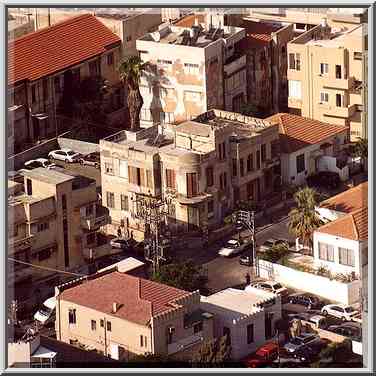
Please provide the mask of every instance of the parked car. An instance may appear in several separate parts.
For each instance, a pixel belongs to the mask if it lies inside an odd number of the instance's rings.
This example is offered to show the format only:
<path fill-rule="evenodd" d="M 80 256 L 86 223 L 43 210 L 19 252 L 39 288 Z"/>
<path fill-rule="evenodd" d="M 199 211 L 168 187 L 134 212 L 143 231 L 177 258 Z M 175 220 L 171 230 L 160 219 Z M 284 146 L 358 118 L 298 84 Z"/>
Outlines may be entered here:
<path fill-rule="evenodd" d="M 34 160 L 30 160 L 24 163 L 24 168 L 28 170 L 31 170 L 36 168 L 41 167 L 49 169 L 52 169 L 57 167 L 57 165 L 50 162 L 48 159 L 44 158 L 38 158 Z"/>
<path fill-rule="evenodd" d="M 253 259 L 252 255 L 248 254 L 243 254 L 239 259 L 239 263 L 240 265 L 251 266 L 253 265 Z"/>
<path fill-rule="evenodd" d="M 267 240 L 259 247 L 259 251 L 264 252 L 276 245 L 285 244 L 290 248 L 290 242 L 286 239 L 276 239 L 272 238 Z"/>
<path fill-rule="evenodd" d="M 291 324 L 293 320 L 297 319 L 306 321 L 313 325 L 316 329 L 320 328 L 325 329 L 328 325 L 328 323 L 325 317 L 321 315 L 304 312 L 300 313 L 292 314 L 287 314 L 288 320 L 288 322 Z"/>
<path fill-rule="evenodd" d="M 54 321 L 55 317 L 56 300 L 55 296 L 49 298 L 44 301 L 41 307 L 34 315 L 34 320 L 35 320 L 44 325 L 48 324 L 50 322 Z"/>
<path fill-rule="evenodd" d="M 352 321 L 352 318 L 358 314 L 359 312 L 352 307 L 348 305 L 342 304 L 330 304 L 324 306 L 321 311 L 325 316 L 330 315 L 338 318 L 342 320 L 343 321 Z"/>
<path fill-rule="evenodd" d="M 294 304 L 302 305 L 308 308 L 309 309 L 320 309 L 322 308 L 324 304 L 316 297 L 312 295 L 308 294 L 306 294 L 296 293 L 289 296 L 289 303 Z"/>
<path fill-rule="evenodd" d="M 307 177 L 306 181 L 308 186 L 313 187 L 311 186 L 316 186 L 323 187 L 329 189 L 334 189 L 338 187 L 340 183 L 340 178 L 338 173 L 329 171 L 322 171 L 318 173 Z"/>
<path fill-rule="evenodd" d="M 332 325 L 328 327 L 328 330 L 340 335 L 356 340 L 361 338 L 361 326 L 356 323 L 354 323 L 349 322 L 341 325 Z"/>
<path fill-rule="evenodd" d="M 243 361 L 244 365 L 249 368 L 255 368 L 264 367 L 270 365 L 278 356 L 278 345 L 273 342 L 269 342 L 260 347 L 255 353 L 247 357 Z"/>
<path fill-rule="evenodd" d="M 125 250 L 127 250 L 131 249 L 131 245 L 129 241 L 130 240 L 119 238 L 115 238 L 110 241 L 110 245 L 114 248 Z"/>
<path fill-rule="evenodd" d="M 63 161 L 67 163 L 74 163 L 79 161 L 81 157 L 81 154 L 69 149 L 60 149 L 62 150 L 57 150 L 51 151 L 48 155 L 49 158 Z"/>
<path fill-rule="evenodd" d="M 79 163 L 82 165 L 94 166 L 96 168 L 100 168 L 100 153 L 98 152 L 94 152 L 84 156 L 79 159 Z"/>
<path fill-rule="evenodd" d="M 320 353 L 327 345 L 329 341 L 327 340 L 320 339 L 319 341 L 314 342 L 309 345 L 304 346 L 299 349 L 293 353 L 293 358 L 298 359 L 302 362 L 306 363 L 310 363 L 315 360 Z"/>
<path fill-rule="evenodd" d="M 288 291 L 287 288 L 282 286 L 279 282 L 273 281 L 265 281 L 263 282 L 259 282 L 253 283 L 249 286 L 256 288 L 268 291 L 284 297 L 288 295 Z"/>
<path fill-rule="evenodd" d="M 224 245 L 226 246 L 222 247 L 218 253 L 221 256 L 228 257 L 236 255 L 242 252 L 245 248 L 247 244 L 246 242 L 242 243 L 242 242 L 235 239 L 231 239 Z"/>
<path fill-rule="evenodd" d="M 314 334 L 308 333 L 303 333 L 299 336 L 297 336 L 293 338 L 289 342 L 284 345 L 284 348 L 287 352 L 288 353 L 292 354 L 304 347 L 308 345 L 311 345 L 315 343 L 320 342 L 320 337 Z"/>

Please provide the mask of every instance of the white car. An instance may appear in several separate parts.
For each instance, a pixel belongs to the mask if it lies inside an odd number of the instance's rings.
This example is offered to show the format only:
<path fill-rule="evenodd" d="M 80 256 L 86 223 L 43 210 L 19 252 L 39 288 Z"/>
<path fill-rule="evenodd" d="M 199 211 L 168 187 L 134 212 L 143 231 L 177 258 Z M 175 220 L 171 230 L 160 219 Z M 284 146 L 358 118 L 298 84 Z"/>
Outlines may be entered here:
<path fill-rule="evenodd" d="M 325 316 L 330 315 L 338 318 L 342 320 L 343 321 L 352 321 L 354 317 L 358 315 L 359 311 L 356 310 L 352 307 L 348 305 L 342 304 L 331 304 L 324 306 L 321 311 Z"/>
<path fill-rule="evenodd" d="M 30 170 L 36 168 L 41 167 L 49 169 L 53 169 L 57 167 L 56 164 L 51 163 L 48 159 L 44 158 L 38 158 L 34 160 L 30 160 L 24 163 L 24 165 L 25 169 Z"/>
<path fill-rule="evenodd" d="M 279 282 L 273 281 L 265 281 L 263 282 L 256 282 L 251 284 L 250 287 L 251 287 L 268 291 L 281 296 L 286 296 L 289 294 L 287 288 L 282 286 Z M 247 287 L 244 289 L 247 290 Z"/>
<path fill-rule="evenodd" d="M 81 154 L 69 149 L 60 149 L 62 150 L 57 150 L 51 151 L 48 155 L 49 158 L 63 161 L 67 163 L 70 163 L 79 162 L 80 158 L 81 158 Z"/>
<path fill-rule="evenodd" d="M 55 318 L 56 298 L 57 297 L 51 297 L 44 301 L 41 307 L 34 315 L 34 320 L 35 320 L 42 324 L 46 324 L 51 321 Z"/>
<path fill-rule="evenodd" d="M 226 245 L 218 251 L 218 255 L 226 257 L 230 257 L 231 256 L 236 255 L 242 252 L 247 244 L 248 243 L 240 243 L 238 240 L 232 239 L 226 243 Z"/>

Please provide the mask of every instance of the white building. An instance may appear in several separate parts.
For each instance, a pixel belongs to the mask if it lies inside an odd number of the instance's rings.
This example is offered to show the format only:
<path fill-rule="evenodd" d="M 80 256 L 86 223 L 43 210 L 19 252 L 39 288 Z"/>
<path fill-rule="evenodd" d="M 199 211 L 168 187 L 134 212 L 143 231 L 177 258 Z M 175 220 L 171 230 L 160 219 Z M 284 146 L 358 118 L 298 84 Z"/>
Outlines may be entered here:
<path fill-rule="evenodd" d="M 267 341 L 275 336 L 275 323 L 281 316 L 281 301 L 279 296 L 265 291 L 248 286 L 245 291 L 231 288 L 219 292 L 207 297 L 201 297 L 201 305 L 203 309 L 215 315 L 214 328 L 214 336 L 219 337 L 227 334 L 230 338 L 231 344 L 231 359 L 236 360 L 241 359 L 253 352 Z"/>
<path fill-rule="evenodd" d="M 314 248 L 314 262 L 316 266 L 325 266 L 333 272 L 337 273 L 348 274 L 354 273 L 358 276 L 361 276 L 362 263 L 364 264 L 368 258 L 368 204 L 367 200 L 368 190 L 368 183 L 363 183 L 323 202 L 321 206 L 317 209 L 322 219 L 328 222 L 315 231 L 313 236 Z"/>
<path fill-rule="evenodd" d="M 278 113 L 266 119 L 271 122 L 275 122 L 279 124 L 281 160 L 281 170 L 282 182 L 286 184 L 301 185 L 305 183 L 307 177 L 320 171 L 330 171 L 338 173 L 342 181 L 348 180 L 349 172 L 347 164 L 347 156 L 341 153 L 342 147 L 349 138 L 349 131 L 347 127 L 330 124 L 296 115 L 284 113 Z"/>
<path fill-rule="evenodd" d="M 164 123 L 173 124 L 188 120 L 210 109 L 216 108 L 230 111 L 239 112 L 242 104 L 246 102 L 246 56 L 241 54 L 239 42 L 245 37 L 245 30 L 237 27 L 209 27 L 204 23 L 200 23 L 197 17 L 192 27 L 179 27 L 167 24 L 162 24 L 157 32 L 149 33 L 137 40 L 136 46 L 142 60 L 149 63 L 150 67 L 147 72 L 143 72 L 140 84 L 140 88 L 144 103 L 141 113 L 141 124 L 146 127 L 158 123 Z"/>

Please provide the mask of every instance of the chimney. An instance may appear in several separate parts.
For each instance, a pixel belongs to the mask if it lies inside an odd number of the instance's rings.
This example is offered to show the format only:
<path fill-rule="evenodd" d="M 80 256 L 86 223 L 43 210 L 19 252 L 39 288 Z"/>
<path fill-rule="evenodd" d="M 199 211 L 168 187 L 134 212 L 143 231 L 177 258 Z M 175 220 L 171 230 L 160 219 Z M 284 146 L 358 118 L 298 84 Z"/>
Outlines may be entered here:
<path fill-rule="evenodd" d="M 114 313 L 116 313 L 118 308 L 118 303 L 117 302 L 113 302 L 113 306 L 112 311 Z"/>

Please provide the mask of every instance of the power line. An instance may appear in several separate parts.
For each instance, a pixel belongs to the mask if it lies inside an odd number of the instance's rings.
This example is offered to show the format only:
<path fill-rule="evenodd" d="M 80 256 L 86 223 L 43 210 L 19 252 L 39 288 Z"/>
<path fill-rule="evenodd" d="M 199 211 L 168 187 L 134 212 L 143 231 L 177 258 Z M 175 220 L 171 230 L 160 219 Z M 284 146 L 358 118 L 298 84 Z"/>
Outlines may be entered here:
<path fill-rule="evenodd" d="M 41 269 L 44 270 L 52 271 L 64 274 L 72 275 L 78 277 L 86 277 L 87 275 L 69 272 L 56 269 L 37 265 L 22 261 L 14 259 L 15 258 L 8 257 L 8 260 L 18 263 Z"/>

